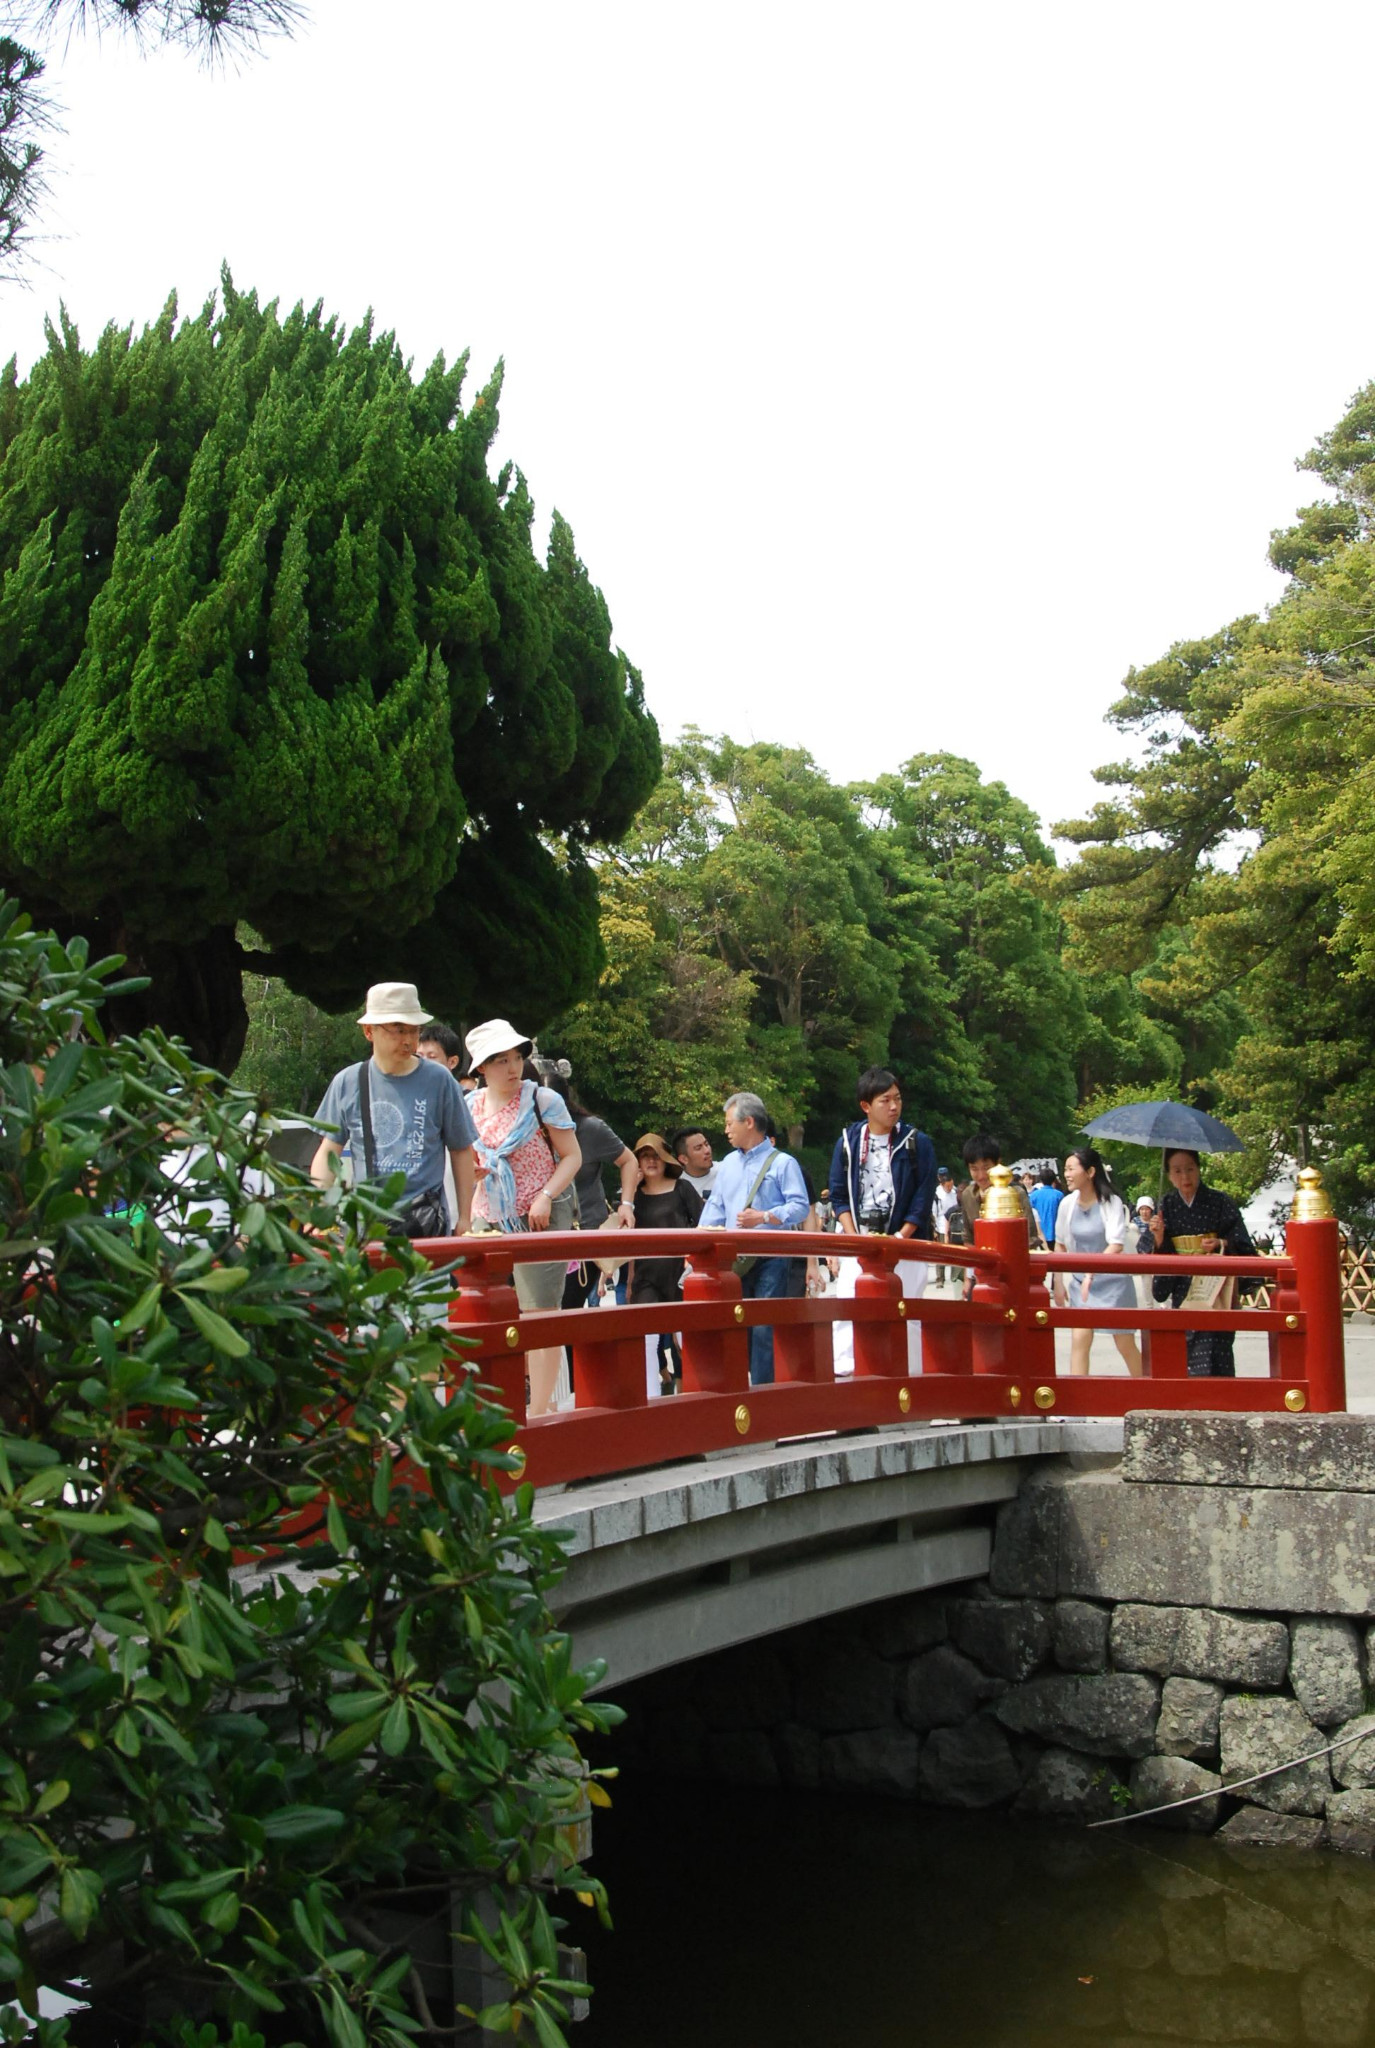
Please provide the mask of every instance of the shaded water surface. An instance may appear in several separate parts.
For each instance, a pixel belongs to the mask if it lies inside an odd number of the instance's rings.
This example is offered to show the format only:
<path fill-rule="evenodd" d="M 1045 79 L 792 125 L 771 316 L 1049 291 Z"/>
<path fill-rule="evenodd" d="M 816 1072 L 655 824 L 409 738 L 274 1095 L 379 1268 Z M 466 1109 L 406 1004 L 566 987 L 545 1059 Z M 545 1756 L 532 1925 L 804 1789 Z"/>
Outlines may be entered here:
<path fill-rule="evenodd" d="M 868 1800 L 622 1779 L 612 1813 L 597 1813 L 594 1865 L 611 1889 L 616 1928 L 587 1942 L 596 1996 L 575 2048 L 838 2048 L 1052 2048 L 1075 2036 L 1113 2048 L 1165 2048 L 1166 2043 L 1315 2043 L 1327 2048 L 1375 2048 L 1375 1866 L 1353 1857 L 1239 1849 L 1135 1827 L 1092 1834 Z"/>

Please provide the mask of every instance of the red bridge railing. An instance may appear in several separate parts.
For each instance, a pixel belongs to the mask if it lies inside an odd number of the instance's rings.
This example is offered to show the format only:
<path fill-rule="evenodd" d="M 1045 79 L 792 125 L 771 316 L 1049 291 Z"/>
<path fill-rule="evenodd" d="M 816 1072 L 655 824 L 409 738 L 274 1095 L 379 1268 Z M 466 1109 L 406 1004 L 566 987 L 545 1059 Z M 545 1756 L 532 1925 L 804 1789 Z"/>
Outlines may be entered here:
<path fill-rule="evenodd" d="M 542 1485 L 663 1463 L 730 1446 L 934 1418 L 958 1420 L 1040 1415 L 1111 1416 L 1146 1407 L 1247 1411 L 1343 1410 L 1346 1404 L 1338 1224 L 1324 1217 L 1290 1223 L 1283 1259 L 1032 1255 L 1022 1219 L 978 1221 L 973 1249 L 873 1237 L 751 1231 L 519 1234 L 422 1241 L 418 1247 L 437 1264 L 459 1259 L 449 1321 L 476 1346 L 471 1356 L 517 1420 L 526 1477 Z M 616 1256 L 687 1258 L 682 1303 L 520 1313 L 512 1278 L 515 1264 Z M 1274 1290 L 1270 1307 L 1118 1309 L 1053 1306 L 1045 1282 L 1054 1271 L 1142 1275 L 1200 1273 L 1267 1280 Z M 732 1262 L 740 1256 L 855 1256 L 860 1267 L 855 1299 L 744 1299 Z M 1057 1375 L 1054 1331 L 1075 1327 L 1142 1332 L 1145 1377 Z M 1265 1332 L 1269 1342 L 1269 1377 L 1189 1379 L 1185 1344 L 1191 1328 Z M 524 1354 L 532 1349 L 571 1346 L 575 1405 L 556 1414 L 526 1419 Z M 893 1269 L 899 1258 L 974 1269 L 971 1298 L 905 1297 Z M 682 1392 L 671 1398 L 647 1396 L 644 1339 L 667 1329 L 682 1338 Z M 762 1324 L 774 1330 L 775 1382 L 752 1387 L 748 1367 L 748 1331 Z M 836 1322 L 853 1324 L 853 1375 L 835 1375 L 832 1332 Z M 921 1330 L 921 1370 L 909 1371 L 908 1333 L 915 1323 Z"/>

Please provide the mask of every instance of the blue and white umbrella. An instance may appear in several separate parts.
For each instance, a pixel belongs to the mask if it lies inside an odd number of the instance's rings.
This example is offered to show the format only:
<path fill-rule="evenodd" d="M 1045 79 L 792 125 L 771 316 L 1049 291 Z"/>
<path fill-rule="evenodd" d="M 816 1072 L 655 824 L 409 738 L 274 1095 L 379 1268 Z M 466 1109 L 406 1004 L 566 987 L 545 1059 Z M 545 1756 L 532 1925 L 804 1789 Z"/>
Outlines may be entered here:
<path fill-rule="evenodd" d="M 1238 1152 L 1245 1149 L 1244 1142 L 1224 1123 L 1195 1108 L 1168 1100 L 1122 1105 L 1107 1112 L 1082 1128 L 1085 1135 L 1159 1149 L 1182 1148 L 1202 1153 Z"/>

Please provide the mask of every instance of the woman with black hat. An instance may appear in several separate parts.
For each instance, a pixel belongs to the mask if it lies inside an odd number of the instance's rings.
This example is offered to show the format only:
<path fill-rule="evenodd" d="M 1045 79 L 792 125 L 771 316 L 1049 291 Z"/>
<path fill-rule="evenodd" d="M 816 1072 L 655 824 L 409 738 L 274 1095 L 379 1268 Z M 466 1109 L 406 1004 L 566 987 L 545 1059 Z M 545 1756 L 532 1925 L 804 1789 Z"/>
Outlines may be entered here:
<path fill-rule="evenodd" d="M 641 1183 L 634 1201 L 635 1229 L 696 1229 L 702 1210 L 702 1200 L 684 1180 L 682 1166 L 658 1133 L 642 1134 L 634 1148 Z M 637 1258 L 632 1263 L 628 1292 L 630 1306 L 656 1302 L 678 1306 L 686 1260 L 679 1258 Z M 681 1375 L 681 1356 L 675 1334 L 667 1332 L 645 1340 L 648 1392 L 673 1392 Z"/>

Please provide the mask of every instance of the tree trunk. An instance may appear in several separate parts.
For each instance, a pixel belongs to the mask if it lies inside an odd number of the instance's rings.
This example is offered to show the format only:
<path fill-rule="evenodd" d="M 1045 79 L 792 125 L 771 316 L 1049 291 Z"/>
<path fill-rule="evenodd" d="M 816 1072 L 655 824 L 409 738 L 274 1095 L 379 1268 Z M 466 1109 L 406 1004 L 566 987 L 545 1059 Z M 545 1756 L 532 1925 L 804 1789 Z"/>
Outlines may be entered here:
<path fill-rule="evenodd" d="M 129 1036 L 152 1024 L 186 1040 L 195 1058 L 228 1076 L 241 1058 L 249 1024 L 241 980 L 248 956 L 230 927 L 214 928 L 192 945 L 143 939 L 117 915 L 108 919 L 82 920 L 94 952 L 118 952 L 126 955 L 126 974 L 149 976 L 150 987 L 111 999 L 105 1011 L 109 1032 Z"/>

